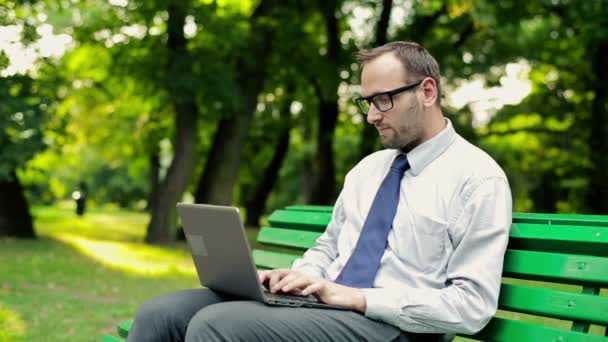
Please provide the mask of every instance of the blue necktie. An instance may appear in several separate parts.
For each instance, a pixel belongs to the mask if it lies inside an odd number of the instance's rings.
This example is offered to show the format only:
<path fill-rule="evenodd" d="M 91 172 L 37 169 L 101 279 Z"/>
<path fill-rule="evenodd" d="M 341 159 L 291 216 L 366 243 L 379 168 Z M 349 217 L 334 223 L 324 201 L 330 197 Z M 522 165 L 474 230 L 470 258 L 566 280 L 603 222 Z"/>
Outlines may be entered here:
<path fill-rule="evenodd" d="M 384 253 L 398 204 L 400 191 L 400 184 L 404 173 L 410 166 L 405 155 L 400 154 L 392 164 L 374 199 L 354 250 L 345 266 L 337 278 L 335 283 L 358 288 L 372 288 L 379 266 L 381 258 Z"/>

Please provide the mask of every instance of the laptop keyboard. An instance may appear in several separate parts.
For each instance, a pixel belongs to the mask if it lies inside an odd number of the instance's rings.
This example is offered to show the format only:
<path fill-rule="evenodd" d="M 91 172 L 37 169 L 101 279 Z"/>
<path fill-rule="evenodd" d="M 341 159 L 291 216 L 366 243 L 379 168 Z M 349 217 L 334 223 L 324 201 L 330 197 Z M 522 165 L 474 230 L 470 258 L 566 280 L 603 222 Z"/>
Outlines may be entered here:
<path fill-rule="evenodd" d="M 265 289 L 264 294 L 264 295 L 267 299 L 278 300 L 282 300 L 299 301 L 309 303 L 317 303 L 320 301 L 313 296 L 302 296 L 287 294 L 279 293 L 275 293 L 267 292 Z"/>

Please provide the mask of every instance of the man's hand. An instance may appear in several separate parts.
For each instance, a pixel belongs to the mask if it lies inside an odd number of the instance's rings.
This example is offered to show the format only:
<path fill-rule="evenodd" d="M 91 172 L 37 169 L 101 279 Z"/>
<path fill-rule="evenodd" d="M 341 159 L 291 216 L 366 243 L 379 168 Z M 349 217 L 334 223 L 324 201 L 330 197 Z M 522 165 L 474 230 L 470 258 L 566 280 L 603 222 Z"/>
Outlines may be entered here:
<path fill-rule="evenodd" d="M 294 271 L 287 269 L 270 270 L 258 271 L 259 278 L 261 283 L 268 281 L 269 288 L 272 293 L 281 292 L 291 292 L 300 294 L 306 296 L 312 294 L 324 303 L 328 304 L 344 306 L 359 312 L 364 313 L 366 309 L 365 297 L 363 293 L 360 289 L 343 286 L 327 280 L 307 275 L 300 272 Z"/>

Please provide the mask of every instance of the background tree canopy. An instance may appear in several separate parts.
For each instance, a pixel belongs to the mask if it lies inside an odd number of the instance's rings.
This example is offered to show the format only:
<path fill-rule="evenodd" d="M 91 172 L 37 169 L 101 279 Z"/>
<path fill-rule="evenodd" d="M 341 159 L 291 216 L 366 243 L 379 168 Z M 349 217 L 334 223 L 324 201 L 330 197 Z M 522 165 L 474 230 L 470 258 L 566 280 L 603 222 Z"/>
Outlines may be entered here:
<path fill-rule="evenodd" d="M 362 157 L 380 148 L 376 133 L 350 99 L 358 95 L 360 70 L 352 55 L 358 50 L 394 40 L 414 40 L 424 45 L 437 59 L 442 69 L 444 93 L 443 109 L 461 135 L 483 148 L 500 163 L 510 179 L 516 211 L 596 213 L 608 214 L 608 156 L 608 65 L 608 1 L 528 0 L 493 1 L 479 0 L 382 0 L 248 1 L 226 0 L 158 0 L 0 1 L 0 235 L 35 237 L 29 206 L 38 203 L 51 204 L 69 198 L 80 182 L 86 182 L 91 205 L 111 204 L 150 212 L 146 242 L 165 243 L 178 237 L 175 202 L 182 200 L 242 206 L 249 225 L 256 226 L 265 213 L 291 203 L 333 204 L 346 172 Z"/>

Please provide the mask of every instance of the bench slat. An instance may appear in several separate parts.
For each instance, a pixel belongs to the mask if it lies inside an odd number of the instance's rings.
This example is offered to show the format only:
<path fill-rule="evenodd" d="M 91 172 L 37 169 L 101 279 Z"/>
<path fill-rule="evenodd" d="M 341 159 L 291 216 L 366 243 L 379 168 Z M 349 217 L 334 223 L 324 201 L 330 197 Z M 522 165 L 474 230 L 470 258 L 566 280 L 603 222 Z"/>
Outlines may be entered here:
<path fill-rule="evenodd" d="M 270 245 L 290 247 L 304 250 L 313 247 L 317 239 L 322 234 L 319 232 L 315 232 L 300 230 L 278 228 L 262 227 L 258 235 L 257 242 L 264 244 Z"/>
<path fill-rule="evenodd" d="M 132 320 L 127 320 L 120 323 L 117 329 L 119 336 L 120 336 L 126 339 L 131 328 L 133 324 L 133 320 L 131 319 Z"/>
<path fill-rule="evenodd" d="M 268 220 L 273 227 L 278 227 L 298 229 L 317 231 L 324 231 L 331 218 L 331 214 L 329 213 L 299 211 L 275 210 L 268 218 Z"/>
<path fill-rule="evenodd" d="M 462 336 L 482 341 L 557 341 L 580 342 L 608 342 L 608 338 L 596 335 L 584 334 L 579 332 L 571 331 L 520 321 L 504 319 L 494 317 L 484 329 L 474 336 L 462 335 Z"/>
<path fill-rule="evenodd" d="M 500 308 L 539 315 L 571 320 L 578 320 L 603 325 L 608 323 L 608 297 L 565 291 L 554 290 L 520 285 L 503 284 L 501 288 L 499 303 Z"/>
<path fill-rule="evenodd" d="M 286 210 L 303 211 L 312 211 L 330 213 L 333 211 L 333 206 L 312 205 L 291 205 L 293 206 L 288 206 L 285 208 Z"/>
<path fill-rule="evenodd" d="M 111 335 L 104 335 L 101 342 L 124 342 L 124 340 L 115 336 Z"/>
<path fill-rule="evenodd" d="M 566 251 L 571 254 L 581 254 L 601 256 L 608 256 L 608 228 L 604 227 L 563 225 L 558 226 L 547 224 L 514 223 L 511 227 L 510 234 L 509 247 L 515 249 L 530 250 L 552 252 L 561 252 Z"/>
<path fill-rule="evenodd" d="M 550 252 L 562 251 L 566 250 L 573 254 L 587 254 L 599 256 L 608 256 L 608 229 L 598 227 L 582 226 L 561 226 L 557 229 L 554 225 L 536 224 L 513 224 L 510 234 L 511 238 L 509 246 L 510 249 L 532 250 Z M 320 236 L 321 232 L 313 232 L 300 229 L 292 229 L 268 227 L 262 227 L 258 237 L 258 242 L 265 244 L 305 249 L 313 246 L 316 239 Z M 275 233 L 273 229 L 279 229 Z"/>
<path fill-rule="evenodd" d="M 561 225 L 587 225 L 608 227 L 608 216 L 604 215 L 567 214 L 543 213 L 513 213 L 513 223 L 543 223 Z M 295 211 L 314 212 L 331 213 L 334 207 L 330 206 L 309 205 L 293 205 L 285 208 L 286 210 Z"/>
<path fill-rule="evenodd" d="M 572 225 L 597 226 L 608 227 L 608 215 L 594 215 L 572 214 L 524 213 L 513 213 L 513 223 L 544 223 L 556 225 Z"/>
<path fill-rule="evenodd" d="M 503 274 L 508 277 L 541 280 L 552 280 L 566 283 L 583 284 L 604 287 L 608 284 L 608 258 L 582 255 L 574 255 L 531 251 L 515 250 L 507 250 L 505 257 L 504 269 Z"/>
<path fill-rule="evenodd" d="M 514 217 L 514 222 L 511 228 L 511 236 L 520 239 L 535 239 L 565 241 L 572 241 L 569 245 L 578 248 L 576 242 L 597 244 L 592 249 L 596 250 L 598 255 L 608 254 L 606 246 L 608 246 L 608 225 L 603 225 L 607 220 L 602 216 L 603 221 L 599 218 L 592 220 L 587 217 L 596 217 L 598 215 L 542 214 L 524 214 L 525 222 L 521 222 Z M 272 227 L 276 227 L 319 231 L 323 231 L 331 219 L 331 213 L 299 210 L 276 210 L 268 219 Z M 577 216 L 583 216 L 581 220 L 576 219 Z M 545 217 L 557 217 L 550 220 Z"/>
<path fill-rule="evenodd" d="M 301 257 L 299 255 L 295 255 L 284 253 L 270 251 L 264 250 L 254 249 L 252 252 L 256 266 L 262 268 L 268 269 L 281 268 L 290 268 L 294 260 L 295 260 Z"/>

